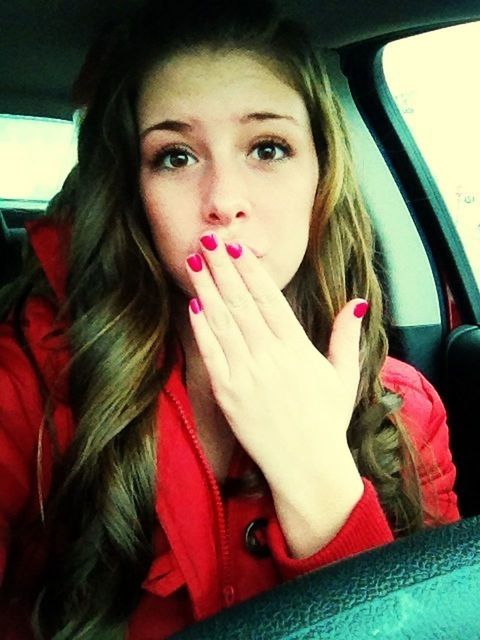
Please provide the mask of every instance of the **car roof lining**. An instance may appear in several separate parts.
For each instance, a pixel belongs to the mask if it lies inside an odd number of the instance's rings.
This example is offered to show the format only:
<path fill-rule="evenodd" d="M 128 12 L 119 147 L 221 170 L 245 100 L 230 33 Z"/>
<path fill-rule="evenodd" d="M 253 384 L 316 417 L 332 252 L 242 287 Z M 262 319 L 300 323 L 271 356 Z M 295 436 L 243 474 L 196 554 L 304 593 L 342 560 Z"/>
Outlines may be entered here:
<path fill-rule="evenodd" d="M 71 117 L 70 89 L 83 61 L 88 45 L 107 23 L 122 17 L 138 4 L 140 0 L 101 0 L 57 0 L 47 3 L 28 0 L 0 0 L 0 12 L 2 27 L 0 50 L 0 112 L 67 118 Z M 307 21 L 319 46 L 336 49 L 379 37 L 388 33 L 395 34 L 444 25 L 480 17 L 480 5 L 474 6 L 473 0 L 450 0 L 440 3 L 436 0 L 424 0 L 420 3 L 416 0 L 383 0 L 350 0 L 339 3 L 335 0 L 284 0 L 281 4 L 290 15 Z"/>
<path fill-rule="evenodd" d="M 139 1 L 127 0 L 121 3 L 105 0 L 100 3 L 89 0 L 60 0 L 50 3 L 34 3 L 29 0 L 0 0 L 0 10 L 4 24 L 8 24 L 2 44 L 7 56 L 0 59 L 0 66 L 8 65 L 8 56 L 12 62 L 9 74 L 0 73 L 3 83 L 11 82 L 0 94 L 0 100 L 10 96 L 19 113 L 70 118 L 72 109 L 69 103 L 70 86 L 81 64 L 88 42 L 109 20 L 126 15 Z M 387 165 L 353 101 L 348 84 L 341 70 L 337 52 L 327 52 L 329 74 L 346 116 L 352 139 L 352 147 L 360 184 L 380 242 L 387 272 L 408 274 L 392 290 L 390 303 L 395 324 L 399 326 L 439 325 L 441 321 L 435 282 L 426 252 L 407 207 Z M 381 33 L 423 27 L 470 18 L 472 14 L 471 2 L 455 0 L 439 4 L 436 0 L 428 0 L 424 2 L 388 0 L 381 3 L 373 0 L 353 0 L 340 3 L 329 0 L 323 2 L 288 0 L 282 4 L 288 13 L 303 20 L 308 19 L 318 43 L 331 49 L 376 37 Z M 18 47 L 18 39 L 29 41 L 32 48 Z M 418 300 L 412 305 L 412 280 Z M 15 86 L 15 78 L 23 79 L 22 86 Z M 29 94 L 36 96 L 33 102 Z"/>

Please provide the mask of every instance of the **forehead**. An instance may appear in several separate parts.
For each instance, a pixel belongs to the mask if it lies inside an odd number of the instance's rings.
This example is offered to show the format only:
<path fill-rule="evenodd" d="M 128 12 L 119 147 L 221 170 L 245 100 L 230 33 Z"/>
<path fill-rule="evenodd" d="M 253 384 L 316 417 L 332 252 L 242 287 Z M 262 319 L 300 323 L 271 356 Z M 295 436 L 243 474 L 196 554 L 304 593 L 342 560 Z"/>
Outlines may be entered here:
<path fill-rule="evenodd" d="M 141 126 L 148 126 L 159 118 L 174 117 L 187 117 L 191 120 L 234 119 L 247 111 L 270 111 L 287 114 L 294 117 L 300 124 L 308 124 L 308 114 L 302 97 L 273 66 L 273 64 L 253 53 L 237 51 L 215 53 L 206 51 L 176 55 L 163 64 L 156 65 L 146 74 L 140 90 L 138 104 L 138 116 Z"/>

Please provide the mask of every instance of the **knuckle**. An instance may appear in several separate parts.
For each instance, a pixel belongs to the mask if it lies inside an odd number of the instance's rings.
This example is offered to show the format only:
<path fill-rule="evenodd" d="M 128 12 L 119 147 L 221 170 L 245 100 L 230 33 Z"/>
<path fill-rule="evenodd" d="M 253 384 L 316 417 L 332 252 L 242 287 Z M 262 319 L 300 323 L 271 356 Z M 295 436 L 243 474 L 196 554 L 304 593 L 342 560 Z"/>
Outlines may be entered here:
<path fill-rule="evenodd" d="M 228 307 L 235 311 L 238 310 L 244 309 L 249 305 L 248 295 L 243 293 L 231 295 L 227 297 L 227 303 Z"/>
<path fill-rule="evenodd" d="M 221 335 L 227 333 L 231 330 L 232 326 L 232 318 L 229 312 L 219 310 L 214 313 L 209 319 L 210 325 L 215 334 L 219 334 Z"/>
<path fill-rule="evenodd" d="M 274 292 L 267 291 L 263 291 L 257 293 L 255 297 L 255 301 L 259 306 L 264 307 L 272 307 L 277 304 L 278 300 Z"/>

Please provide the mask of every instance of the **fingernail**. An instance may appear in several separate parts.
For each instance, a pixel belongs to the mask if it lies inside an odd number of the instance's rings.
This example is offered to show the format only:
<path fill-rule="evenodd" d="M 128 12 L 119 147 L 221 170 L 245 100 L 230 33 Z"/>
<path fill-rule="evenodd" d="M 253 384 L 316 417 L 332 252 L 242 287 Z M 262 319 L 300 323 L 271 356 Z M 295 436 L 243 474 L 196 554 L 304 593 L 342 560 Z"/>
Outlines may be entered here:
<path fill-rule="evenodd" d="M 217 248 L 218 244 L 216 236 L 212 232 L 212 234 L 201 236 L 200 241 L 205 249 L 212 251 Z"/>
<path fill-rule="evenodd" d="M 203 308 L 202 304 L 198 298 L 192 298 L 189 303 L 189 305 L 194 314 L 198 314 Z"/>
<path fill-rule="evenodd" d="M 241 255 L 243 250 L 242 246 L 238 243 L 235 243 L 229 244 L 227 242 L 226 247 L 227 252 L 232 258 L 237 259 Z"/>
<path fill-rule="evenodd" d="M 368 310 L 370 305 L 367 301 L 365 301 L 357 304 L 354 309 L 354 316 L 358 318 L 363 318 L 366 314 Z"/>
<path fill-rule="evenodd" d="M 201 271 L 203 265 L 201 255 L 196 253 L 191 255 L 187 258 L 187 262 L 192 271 L 197 272 Z"/>

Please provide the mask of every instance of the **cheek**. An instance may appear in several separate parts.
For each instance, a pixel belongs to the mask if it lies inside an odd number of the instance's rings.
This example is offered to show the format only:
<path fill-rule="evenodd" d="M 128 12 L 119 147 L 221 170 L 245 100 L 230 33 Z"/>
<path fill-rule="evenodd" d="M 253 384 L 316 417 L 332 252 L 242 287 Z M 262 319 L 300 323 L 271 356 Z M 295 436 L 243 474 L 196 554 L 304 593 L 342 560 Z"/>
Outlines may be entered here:
<path fill-rule="evenodd" d="M 286 237 L 291 237 L 292 240 L 302 238 L 308 233 L 318 180 L 318 171 L 312 171 L 312 167 L 306 167 L 306 171 L 298 174 L 284 186 L 277 196 L 278 210 L 282 212 L 281 220 L 283 225 L 277 225 L 277 232 Z"/>
<path fill-rule="evenodd" d="M 142 191 L 142 199 L 147 219 L 158 254 L 168 267 L 174 259 L 176 251 L 175 250 L 179 240 L 175 237 L 178 230 L 179 225 L 173 214 L 172 210 L 167 197 L 152 185 L 147 185 Z"/>
<path fill-rule="evenodd" d="M 278 249 L 272 253 L 271 268 L 278 286 L 282 289 L 286 286 L 297 271 L 304 257 L 308 242 L 311 217 L 318 180 L 318 171 L 310 167 L 305 167 L 305 171 L 297 174 L 289 183 L 283 186 L 276 199 L 277 207 L 276 212 L 270 208 L 272 215 L 270 223 L 271 236 Z M 277 223 L 281 220 L 282 224 Z"/>
<path fill-rule="evenodd" d="M 141 177 L 140 184 L 141 195 L 147 217 L 152 229 L 157 227 L 162 223 L 164 216 L 160 215 L 162 213 L 160 212 L 167 213 L 169 209 L 168 204 L 168 197 L 166 197 L 165 190 L 160 188 L 157 181 L 153 178 L 149 177 Z"/>
<path fill-rule="evenodd" d="M 192 203 L 182 202 L 177 190 L 174 195 L 167 193 L 163 187 L 160 191 L 157 184 L 148 183 L 141 186 L 141 196 L 157 254 L 165 269 L 184 292 L 191 297 L 194 293 L 185 269 L 184 261 L 188 254 L 193 252 L 192 247 L 192 239 L 187 236 L 185 230 L 189 227 L 187 219 Z"/>
<path fill-rule="evenodd" d="M 142 185 L 141 195 L 148 222 L 150 226 L 154 239 L 158 243 L 164 244 L 173 240 L 179 228 L 182 224 L 180 217 L 185 208 L 179 201 L 177 192 L 175 197 L 153 180 L 145 180 Z M 164 247 L 159 246 L 158 249 L 163 251 Z"/>

